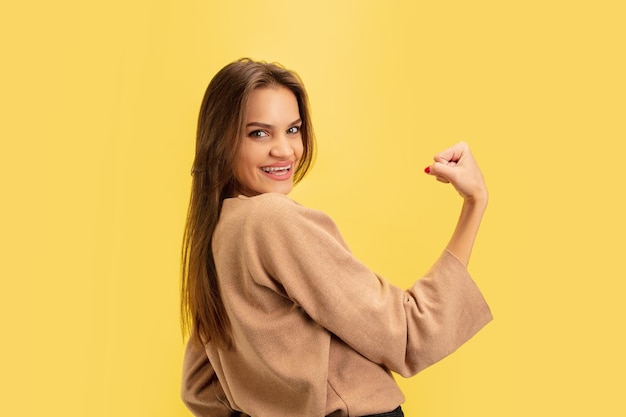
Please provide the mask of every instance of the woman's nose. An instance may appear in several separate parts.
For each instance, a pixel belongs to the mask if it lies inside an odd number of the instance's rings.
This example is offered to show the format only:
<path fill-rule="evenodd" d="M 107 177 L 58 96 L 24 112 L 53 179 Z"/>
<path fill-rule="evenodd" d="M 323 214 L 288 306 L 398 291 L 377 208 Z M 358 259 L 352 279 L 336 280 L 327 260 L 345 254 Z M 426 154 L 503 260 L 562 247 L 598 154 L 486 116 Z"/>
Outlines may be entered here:
<path fill-rule="evenodd" d="M 295 153 L 290 143 L 289 138 L 284 134 L 276 136 L 272 147 L 270 152 L 272 156 L 282 158 L 290 157 Z"/>

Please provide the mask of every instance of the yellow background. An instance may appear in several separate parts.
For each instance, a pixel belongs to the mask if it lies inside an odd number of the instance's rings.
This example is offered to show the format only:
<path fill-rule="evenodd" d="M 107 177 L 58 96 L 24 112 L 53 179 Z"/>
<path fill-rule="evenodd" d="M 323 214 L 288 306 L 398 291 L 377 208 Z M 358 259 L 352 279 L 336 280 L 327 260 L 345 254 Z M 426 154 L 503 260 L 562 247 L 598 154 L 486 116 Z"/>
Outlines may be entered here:
<path fill-rule="evenodd" d="M 625 11 L 621 1 L 290 1 L 39 0 L 28 2 L 4 2 L 0 9 L 1 75 L 0 79 L 1 283 L 0 416 L 189 416 L 178 397 L 182 343 L 178 325 L 179 249 L 188 196 L 196 114 L 207 82 L 222 65 L 243 56 L 280 62 L 301 74 L 310 93 L 320 153 L 312 174 L 293 192 L 293 199 L 331 214 L 359 258 L 401 287 L 407 286 L 435 260 L 452 230 L 461 204 L 453 190 L 421 172 L 436 152 L 462 139 L 470 143 L 487 179 L 492 199 L 469 267 L 494 310 L 495 321 L 453 355 L 414 378 L 399 381 L 407 396 L 406 416 L 491 416 L 626 415 L 624 340 L 625 250 L 624 156 L 626 152 Z"/>

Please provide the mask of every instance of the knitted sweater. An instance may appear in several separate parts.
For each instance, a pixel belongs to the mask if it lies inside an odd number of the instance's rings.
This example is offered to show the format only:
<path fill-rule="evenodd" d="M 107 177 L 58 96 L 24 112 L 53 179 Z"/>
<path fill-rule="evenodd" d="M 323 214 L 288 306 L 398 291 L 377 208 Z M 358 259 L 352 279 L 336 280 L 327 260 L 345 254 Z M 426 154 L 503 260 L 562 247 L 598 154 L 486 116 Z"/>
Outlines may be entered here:
<path fill-rule="evenodd" d="M 231 351 L 218 349 L 210 343 L 201 348 L 189 342 L 185 353 L 182 392 L 183 401 L 195 415 L 217 417 L 245 414 L 257 417 L 287 417 L 360 416 L 393 410 L 405 400 L 393 378 L 392 371 L 406 377 L 413 375 L 451 353 L 471 337 L 492 318 L 489 308 L 463 264 L 446 250 L 428 272 L 405 292 L 372 272 L 353 256 L 331 219 L 322 213 L 299 205 L 283 195 L 270 193 L 253 197 L 238 197 L 225 200 L 219 222 L 213 236 L 213 251 L 222 298 L 231 323 L 235 346 Z"/>

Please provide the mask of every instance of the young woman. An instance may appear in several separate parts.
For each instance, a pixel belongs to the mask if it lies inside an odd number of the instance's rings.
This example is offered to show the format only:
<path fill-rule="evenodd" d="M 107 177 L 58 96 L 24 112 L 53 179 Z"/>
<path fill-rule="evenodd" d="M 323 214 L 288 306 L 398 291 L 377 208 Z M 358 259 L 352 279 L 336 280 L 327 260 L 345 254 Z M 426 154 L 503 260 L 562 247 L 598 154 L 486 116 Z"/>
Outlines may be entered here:
<path fill-rule="evenodd" d="M 425 171 L 442 182 L 450 182 L 463 198 L 462 214 L 447 247 L 429 271 L 410 288 L 403 291 L 368 269 L 352 255 L 331 219 L 322 213 L 299 205 L 286 196 L 310 167 L 315 149 L 306 91 L 297 75 L 277 65 L 243 59 L 225 66 L 210 82 L 200 110 L 193 174 L 193 183 L 183 248 L 182 313 L 184 328 L 192 333 L 184 356 L 182 398 L 194 415 L 214 417 L 248 415 L 258 417 L 401 416 L 404 397 L 391 375 L 392 371 L 408 378 L 454 351 L 492 318 L 489 309 L 466 268 L 488 197 L 483 177 L 467 145 L 462 142 L 439 154 Z"/>

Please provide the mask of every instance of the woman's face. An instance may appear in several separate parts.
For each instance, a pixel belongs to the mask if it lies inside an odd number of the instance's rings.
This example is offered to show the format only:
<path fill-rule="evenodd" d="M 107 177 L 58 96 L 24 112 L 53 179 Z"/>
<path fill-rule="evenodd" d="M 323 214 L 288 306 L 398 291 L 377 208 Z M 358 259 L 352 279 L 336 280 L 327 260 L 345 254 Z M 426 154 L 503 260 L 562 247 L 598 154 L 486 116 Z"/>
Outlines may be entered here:
<path fill-rule="evenodd" d="M 248 196 L 271 192 L 288 194 L 293 187 L 293 175 L 303 154 L 303 144 L 300 130 L 302 123 L 300 117 L 298 104 L 295 95 L 288 89 L 284 87 L 267 87 L 257 89 L 250 95 L 247 107 L 243 138 L 236 156 L 234 171 L 237 184 L 236 193 Z"/>

